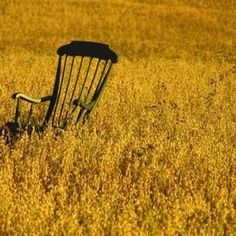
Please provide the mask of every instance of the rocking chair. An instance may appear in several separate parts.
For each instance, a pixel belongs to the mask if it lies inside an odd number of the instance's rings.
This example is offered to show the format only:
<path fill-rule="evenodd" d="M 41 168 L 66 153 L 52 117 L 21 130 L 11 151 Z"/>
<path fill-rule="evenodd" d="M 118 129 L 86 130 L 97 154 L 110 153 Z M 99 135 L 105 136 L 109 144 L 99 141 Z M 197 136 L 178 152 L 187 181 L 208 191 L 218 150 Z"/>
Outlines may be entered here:
<path fill-rule="evenodd" d="M 51 123 L 52 127 L 66 130 L 69 124 L 73 124 L 82 123 L 91 116 L 102 95 L 110 72 L 113 64 L 117 62 L 117 54 L 111 50 L 108 45 L 99 43 L 82 41 L 72 41 L 71 43 L 60 47 L 57 51 L 59 57 L 55 81 L 52 95 L 40 98 L 36 98 L 25 95 L 21 93 L 16 93 L 11 96 L 17 100 L 15 119 L 15 125 L 19 131 L 26 130 L 31 126 L 31 119 L 34 105 L 46 102 L 50 102 L 44 120 L 40 126 L 40 130 L 44 130 Z M 28 117 L 23 122 L 21 115 L 21 104 L 22 100 L 30 103 L 30 107 Z"/>

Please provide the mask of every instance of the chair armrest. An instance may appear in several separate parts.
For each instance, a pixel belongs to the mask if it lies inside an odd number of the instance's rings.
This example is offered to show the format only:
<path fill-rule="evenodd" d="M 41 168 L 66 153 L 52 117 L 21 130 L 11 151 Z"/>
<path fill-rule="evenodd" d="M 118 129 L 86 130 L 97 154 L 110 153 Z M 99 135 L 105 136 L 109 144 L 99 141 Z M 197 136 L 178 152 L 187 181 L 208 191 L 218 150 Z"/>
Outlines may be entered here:
<path fill-rule="evenodd" d="M 47 101 L 50 101 L 52 97 L 53 96 L 47 96 L 40 98 L 36 98 L 29 96 L 19 93 L 16 93 L 12 95 L 12 98 L 17 99 L 21 98 L 22 99 L 28 102 L 33 103 L 39 103 Z"/>
<path fill-rule="evenodd" d="M 78 106 L 80 106 L 87 110 L 91 110 L 95 103 L 95 101 L 93 101 L 89 103 L 82 102 L 81 100 L 77 99 L 76 98 L 73 102 L 73 105 Z"/>

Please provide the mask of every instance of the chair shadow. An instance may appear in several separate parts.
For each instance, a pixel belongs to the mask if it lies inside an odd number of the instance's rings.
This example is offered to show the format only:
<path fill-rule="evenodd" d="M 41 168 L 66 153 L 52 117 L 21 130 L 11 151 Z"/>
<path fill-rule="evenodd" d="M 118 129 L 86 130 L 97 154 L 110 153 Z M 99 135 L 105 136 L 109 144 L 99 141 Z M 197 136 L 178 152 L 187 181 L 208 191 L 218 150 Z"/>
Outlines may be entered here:
<path fill-rule="evenodd" d="M 0 138 L 4 139 L 5 143 L 5 144 L 10 145 L 14 144 L 15 141 L 21 136 L 21 132 L 19 132 L 18 128 L 15 122 L 6 122 L 4 125 L 0 126 Z"/>
<path fill-rule="evenodd" d="M 11 147 L 15 147 L 16 142 L 20 139 L 23 134 L 23 133 L 27 132 L 30 137 L 33 131 L 34 127 L 28 127 L 28 129 L 19 129 L 19 128 L 15 122 L 6 122 L 4 125 L 0 126 L 0 139 L 3 139 L 5 142 L 5 144 Z M 39 132 L 42 131 L 38 129 L 37 131 Z"/>
<path fill-rule="evenodd" d="M 2 139 L 6 142 L 4 143 L 10 147 L 10 148 L 14 148 L 17 142 L 22 136 L 22 135 L 27 133 L 30 139 L 31 139 L 33 133 L 39 134 L 38 135 L 39 137 L 43 137 L 47 129 L 47 126 L 35 124 L 30 126 L 23 126 L 20 130 L 18 126 L 15 122 L 6 122 L 4 125 L 0 126 L 0 139 Z M 64 129 L 57 128 L 54 129 L 55 137 L 63 136 L 63 135 L 65 131 Z"/>

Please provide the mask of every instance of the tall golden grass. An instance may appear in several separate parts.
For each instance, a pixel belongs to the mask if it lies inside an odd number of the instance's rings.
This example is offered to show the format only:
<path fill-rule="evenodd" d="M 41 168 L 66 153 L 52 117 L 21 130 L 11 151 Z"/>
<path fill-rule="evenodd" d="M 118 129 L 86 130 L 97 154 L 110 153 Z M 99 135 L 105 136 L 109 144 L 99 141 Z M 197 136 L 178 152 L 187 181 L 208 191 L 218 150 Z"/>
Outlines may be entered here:
<path fill-rule="evenodd" d="M 236 231 L 236 58 L 236 0 L 145 0 L 65 0 L 0 0 L 0 63 L 1 67 L 0 82 L 0 126 L 14 118 L 15 101 L 9 99 L 12 93 L 21 92 L 37 97 L 49 95 L 54 81 L 57 59 L 55 51 L 58 47 L 75 39 L 98 41 L 110 44 L 119 55 L 119 63 L 115 66 L 104 94 L 91 121 L 84 126 L 65 132 L 62 137 L 55 137 L 54 131 L 50 128 L 41 139 L 34 132 L 30 138 L 26 133 L 12 148 L 5 144 L 5 140 L 0 138 L 0 233 L 4 235 L 24 234 L 35 235 L 52 235 L 56 234 L 77 235 L 234 235 Z M 42 121 L 46 106 L 40 105 L 34 114 L 35 118 Z"/>

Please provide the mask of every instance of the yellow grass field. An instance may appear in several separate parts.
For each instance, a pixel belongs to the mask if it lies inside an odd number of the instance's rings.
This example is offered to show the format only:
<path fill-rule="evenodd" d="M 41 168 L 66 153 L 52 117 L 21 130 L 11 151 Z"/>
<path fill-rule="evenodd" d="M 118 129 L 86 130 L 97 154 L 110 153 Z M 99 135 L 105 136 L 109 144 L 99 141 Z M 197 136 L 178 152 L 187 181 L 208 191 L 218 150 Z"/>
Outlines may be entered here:
<path fill-rule="evenodd" d="M 91 121 L 80 127 L 67 131 L 62 137 L 55 136 L 53 129 L 49 129 L 41 139 L 35 132 L 30 137 L 25 133 L 13 148 L 5 144 L 4 138 L 0 137 L 0 235 L 222 235 L 236 235 L 236 0 L 0 0 L 0 126 L 14 119 L 16 101 L 10 98 L 13 93 L 20 92 L 37 97 L 50 95 L 55 77 L 57 62 L 56 50 L 60 46 L 74 40 L 87 40 L 108 43 L 119 56 L 119 63 L 115 65 L 104 93 Z M 35 120 L 42 121 L 48 105 L 40 105 L 34 112 Z"/>

